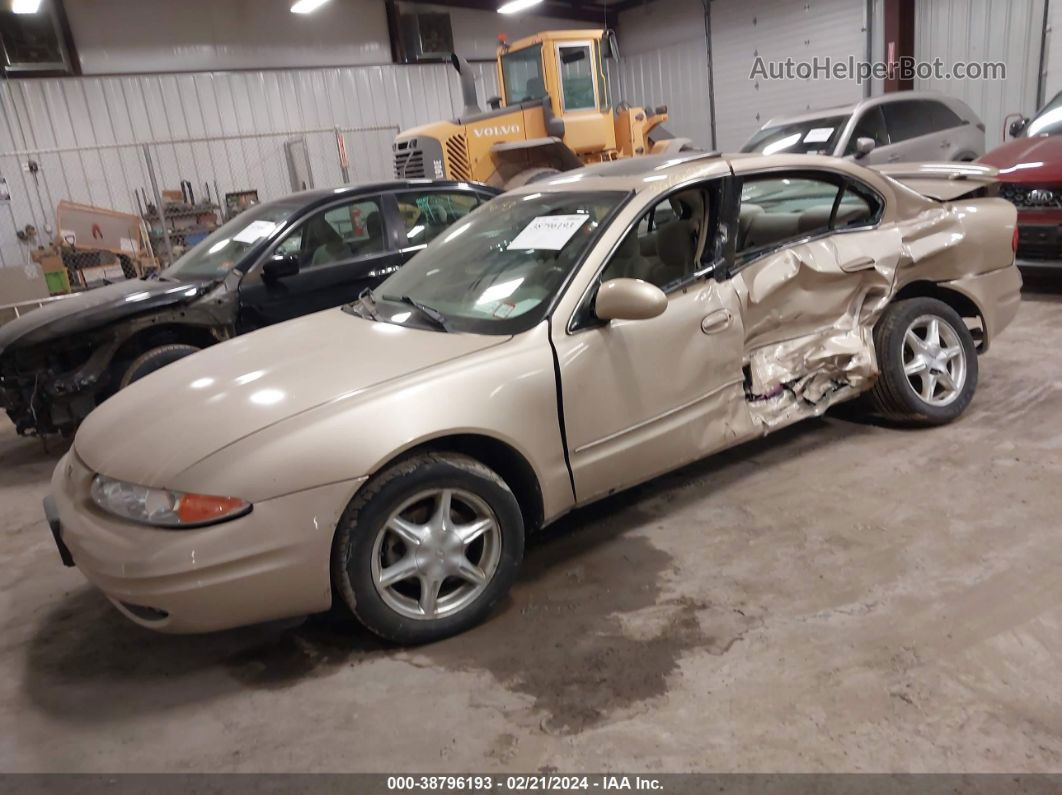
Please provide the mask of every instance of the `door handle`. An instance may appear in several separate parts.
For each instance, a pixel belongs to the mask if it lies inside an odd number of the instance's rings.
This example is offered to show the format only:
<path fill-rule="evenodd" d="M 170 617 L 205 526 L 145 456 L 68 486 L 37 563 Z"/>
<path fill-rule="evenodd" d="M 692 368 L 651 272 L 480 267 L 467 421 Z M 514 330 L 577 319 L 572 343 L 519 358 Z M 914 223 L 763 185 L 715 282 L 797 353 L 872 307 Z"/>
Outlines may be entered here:
<path fill-rule="evenodd" d="M 888 157 L 888 161 L 891 162 L 897 162 L 901 159 L 899 154 L 893 154 Z"/>
<path fill-rule="evenodd" d="M 734 316 L 726 309 L 713 312 L 703 318 L 701 322 L 701 331 L 707 335 L 718 333 L 724 331 L 730 327 Z"/>

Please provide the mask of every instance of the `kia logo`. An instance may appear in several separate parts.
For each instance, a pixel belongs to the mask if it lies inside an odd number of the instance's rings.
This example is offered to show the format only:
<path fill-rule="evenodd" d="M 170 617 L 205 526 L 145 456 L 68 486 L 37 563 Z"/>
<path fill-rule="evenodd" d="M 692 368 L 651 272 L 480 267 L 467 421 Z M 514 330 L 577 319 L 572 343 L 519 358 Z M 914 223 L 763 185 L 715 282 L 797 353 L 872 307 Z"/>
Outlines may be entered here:
<path fill-rule="evenodd" d="M 1053 191 L 1042 189 L 1037 189 L 1031 191 L 1028 195 L 1028 200 L 1030 204 L 1039 205 L 1045 205 L 1053 203 L 1055 200 L 1055 195 Z"/>

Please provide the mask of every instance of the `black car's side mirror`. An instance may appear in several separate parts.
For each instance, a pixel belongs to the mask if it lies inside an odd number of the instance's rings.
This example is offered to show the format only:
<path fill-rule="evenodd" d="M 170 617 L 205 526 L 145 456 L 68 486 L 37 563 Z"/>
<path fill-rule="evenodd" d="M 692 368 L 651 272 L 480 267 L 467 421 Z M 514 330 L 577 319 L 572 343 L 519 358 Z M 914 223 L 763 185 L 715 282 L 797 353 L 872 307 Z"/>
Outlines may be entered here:
<path fill-rule="evenodd" d="M 1011 137 L 1016 138 L 1020 136 L 1024 132 L 1029 120 L 1023 116 L 1011 122 L 1009 129 L 1009 133 Z"/>
<path fill-rule="evenodd" d="M 298 274 L 300 270 L 299 257 L 294 254 L 278 254 L 273 256 L 264 263 L 262 274 L 264 279 L 273 281 Z"/>

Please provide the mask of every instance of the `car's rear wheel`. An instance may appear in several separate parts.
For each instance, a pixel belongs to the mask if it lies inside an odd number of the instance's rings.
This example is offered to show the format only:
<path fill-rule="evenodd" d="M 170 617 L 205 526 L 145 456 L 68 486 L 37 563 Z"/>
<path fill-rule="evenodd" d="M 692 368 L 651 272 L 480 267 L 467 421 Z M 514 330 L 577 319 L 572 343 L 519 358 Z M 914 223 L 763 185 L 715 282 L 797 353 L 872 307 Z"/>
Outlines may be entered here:
<path fill-rule="evenodd" d="M 374 478 L 360 490 L 342 517 L 333 547 L 332 575 L 335 590 L 359 621 L 378 636 L 399 643 L 426 643 L 461 632 L 480 622 L 511 587 L 523 556 L 524 530 L 520 508 L 513 493 L 496 473 L 468 456 L 446 453 L 427 453 L 399 463 Z"/>
<path fill-rule="evenodd" d="M 973 398 L 978 378 L 977 353 L 972 335 L 960 316 L 950 306 L 936 299 L 924 297 L 900 301 L 888 307 L 873 331 L 880 375 L 870 394 L 874 406 L 883 415 L 892 420 L 929 425 L 945 424 L 960 416 Z"/>
<path fill-rule="evenodd" d="M 149 349 L 132 361 L 123 374 L 120 380 L 119 388 L 123 389 L 135 381 L 169 364 L 199 351 L 200 349 L 194 346 L 186 344 L 170 344 Z"/>

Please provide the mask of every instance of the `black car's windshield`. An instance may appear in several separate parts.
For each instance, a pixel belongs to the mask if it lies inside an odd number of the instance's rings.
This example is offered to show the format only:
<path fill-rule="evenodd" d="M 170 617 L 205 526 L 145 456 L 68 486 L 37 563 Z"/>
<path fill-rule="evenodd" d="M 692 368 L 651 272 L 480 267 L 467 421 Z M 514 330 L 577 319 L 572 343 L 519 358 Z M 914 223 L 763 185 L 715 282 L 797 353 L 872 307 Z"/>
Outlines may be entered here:
<path fill-rule="evenodd" d="M 848 120 L 848 115 L 815 119 L 787 124 L 764 129 L 757 132 L 740 151 L 747 153 L 756 153 L 765 155 L 776 154 L 832 154 Z"/>
<path fill-rule="evenodd" d="M 1027 137 L 1039 135 L 1053 135 L 1062 134 L 1062 92 L 1060 92 L 1028 123 L 1022 134 Z"/>
<path fill-rule="evenodd" d="M 378 319 L 400 324 L 411 322 L 419 326 L 487 334 L 513 334 L 530 328 L 544 317 L 556 293 L 592 245 L 614 211 L 626 200 L 627 193 L 614 191 L 544 193 L 502 196 L 484 205 L 444 233 L 373 291 Z"/>
<path fill-rule="evenodd" d="M 264 204 L 250 208 L 221 226 L 175 261 L 172 265 L 160 274 L 161 278 L 182 281 L 209 280 L 223 279 L 229 271 L 239 266 L 246 252 L 300 209 L 303 204 L 286 202 Z"/>

